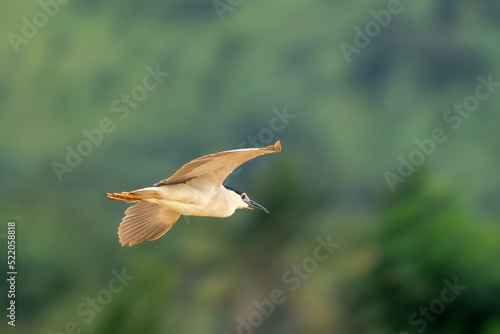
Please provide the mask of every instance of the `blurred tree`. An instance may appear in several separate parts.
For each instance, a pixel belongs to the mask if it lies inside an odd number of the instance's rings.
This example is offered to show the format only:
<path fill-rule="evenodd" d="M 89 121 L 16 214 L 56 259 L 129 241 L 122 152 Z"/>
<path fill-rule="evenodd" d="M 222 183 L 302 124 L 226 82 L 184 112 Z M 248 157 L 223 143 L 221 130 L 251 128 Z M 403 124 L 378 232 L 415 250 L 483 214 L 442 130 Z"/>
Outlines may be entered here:
<path fill-rule="evenodd" d="M 496 263 L 500 249 L 498 241 L 500 226 L 472 217 L 468 210 L 455 197 L 453 187 L 428 181 L 422 172 L 415 175 L 397 192 L 389 200 L 390 209 L 375 230 L 368 245 L 371 252 L 375 252 L 375 262 L 354 281 L 345 283 L 348 287 L 343 297 L 348 303 L 347 318 L 352 332 L 376 333 L 381 328 L 387 332 L 407 331 L 411 333 L 489 333 L 498 326 L 500 319 L 500 300 L 490 298 L 500 292 L 500 270 Z"/>

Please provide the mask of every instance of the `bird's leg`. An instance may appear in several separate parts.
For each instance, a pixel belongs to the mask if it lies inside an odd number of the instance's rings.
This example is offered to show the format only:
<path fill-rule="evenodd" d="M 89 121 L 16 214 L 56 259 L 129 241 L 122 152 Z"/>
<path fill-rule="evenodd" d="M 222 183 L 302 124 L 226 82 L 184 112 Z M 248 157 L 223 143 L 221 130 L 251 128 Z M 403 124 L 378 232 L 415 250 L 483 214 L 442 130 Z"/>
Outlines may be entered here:
<path fill-rule="evenodd" d="M 127 202 L 147 201 L 151 201 L 151 199 L 157 199 L 157 200 L 161 199 L 161 196 L 156 189 L 150 189 L 144 188 L 146 189 L 141 189 L 130 192 L 114 193 L 108 193 L 107 196 L 111 199 L 117 200 L 121 200 Z"/>
<path fill-rule="evenodd" d="M 121 200 L 127 202 L 135 202 L 140 200 L 139 196 L 136 196 L 135 194 L 127 192 L 122 192 L 121 194 L 117 193 L 107 193 L 107 197 L 114 200 Z"/>

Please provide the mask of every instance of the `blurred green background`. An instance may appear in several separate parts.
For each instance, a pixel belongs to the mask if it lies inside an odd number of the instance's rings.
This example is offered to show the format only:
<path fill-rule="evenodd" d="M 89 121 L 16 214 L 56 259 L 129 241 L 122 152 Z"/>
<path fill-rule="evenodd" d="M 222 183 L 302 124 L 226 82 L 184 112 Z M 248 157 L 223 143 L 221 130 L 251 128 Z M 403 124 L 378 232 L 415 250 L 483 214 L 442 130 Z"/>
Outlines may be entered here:
<path fill-rule="evenodd" d="M 40 1 L 0 3 L 2 46 L 0 53 L 0 146 L 2 278 L 7 271 L 7 221 L 17 222 L 16 326 L 12 329 L 3 313 L 2 333 L 476 333 L 500 333 L 500 233 L 499 122 L 500 86 L 480 87 L 484 100 L 473 99 L 482 80 L 500 81 L 500 4 L 495 0 L 461 1 L 357 1 L 180 1 Z M 127 204 L 107 200 L 103 194 L 142 188 L 170 176 L 184 163 L 202 155 L 235 148 L 269 145 L 280 138 L 284 151 L 249 162 L 227 182 L 269 209 L 270 215 L 241 210 L 229 218 L 182 217 L 163 238 L 131 247 L 120 247 L 116 232 Z M 319 239 L 338 244 L 331 254 L 322 249 L 323 262 L 313 258 Z M 115 275 L 124 271 L 129 275 L 122 288 L 109 291 Z M 144 78 L 157 68 L 169 75 L 145 81 L 151 90 L 144 89 Z M 429 142 L 435 127 L 444 130 L 444 143 Z M 398 168 L 409 175 L 389 185 L 386 172 L 398 175 Z M 6 280 L 2 279 L 1 306 L 8 305 Z M 70 149 L 86 153 L 81 157 L 65 162 Z M 273 291 L 282 292 L 281 304 L 268 302 Z M 459 112 L 452 107 L 465 102 L 472 111 Z M 426 143 L 429 154 L 422 153 L 414 140 Z M 412 158 L 418 166 L 400 167 Z M 94 134 L 91 145 L 84 133 Z M 104 122 L 107 133 L 96 130 Z"/>

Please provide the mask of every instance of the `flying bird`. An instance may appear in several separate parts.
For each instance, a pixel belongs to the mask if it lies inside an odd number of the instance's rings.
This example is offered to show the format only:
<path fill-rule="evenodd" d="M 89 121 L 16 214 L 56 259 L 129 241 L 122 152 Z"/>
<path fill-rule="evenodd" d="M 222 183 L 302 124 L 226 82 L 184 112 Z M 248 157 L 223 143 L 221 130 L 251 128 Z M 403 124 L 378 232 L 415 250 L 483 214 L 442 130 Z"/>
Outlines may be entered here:
<path fill-rule="evenodd" d="M 269 213 L 263 206 L 251 200 L 245 193 L 222 184 L 229 174 L 242 164 L 258 156 L 281 151 L 281 144 L 278 140 L 274 145 L 270 145 L 265 148 L 251 148 L 226 151 L 200 157 L 186 164 L 169 178 L 159 182 L 150 187 L 140 189 L 129 192 L 115 193 L 106 193 L 110 199 L 138 203 L 127 209 L 118 229 L 119 240 L 123 246 L 127 245 L 131 246 L 145 241 L 158 239 L 168 231 L 181 215 L 222 217 L 229 217 L 238 209 L 252 209 Z"/>

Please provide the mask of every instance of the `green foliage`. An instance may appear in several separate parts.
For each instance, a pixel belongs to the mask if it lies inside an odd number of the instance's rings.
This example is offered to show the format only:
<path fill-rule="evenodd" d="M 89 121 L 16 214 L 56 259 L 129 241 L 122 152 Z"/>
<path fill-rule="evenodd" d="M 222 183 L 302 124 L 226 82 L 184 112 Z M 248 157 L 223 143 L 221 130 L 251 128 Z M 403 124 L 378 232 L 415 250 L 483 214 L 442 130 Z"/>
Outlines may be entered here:
<path fill-rule="evenodd" d="M 21 34 L 24 16 L 30 20 L 42 9 L 37 1 L 0 3 L 0 29 L 5 41 L 0 51 L 0 169 L 1 181 L 0 222 L 17 221 L 18 242 L 18 333 L 59 333 L 73 320 L 84 333 L 237 333 L 239 316 L 245 319 L 255 310 L 253 302 L 268 299 L 273 288 L 284 290 L 286 298 L 254 333 L 362 333 L 417 332 L 408 317 L 440 296 L 445 281 L 456 278 L 468 288 L 425 328 L 427 333 L 498 333 L 500 325 L 498 246 L 499 182 L 498 133 L 500 92 L 496 91 L 454 129 L 443 118 L 445 111 L 474 93 L 480 76 L 500 80 L 498 37 L 500 11 L 496 0 L 467 1 L 401 2 L 403 10 L 348 61 L 340 48 L 341 43 L 354 44 L 356 26 L 363 30 L 376 12 L 388 8 L 387 0 L 356 3 L 337 1 L 242 1 L 220 19 L 212 1 L 69 1 L 16 52 L 7 37 L 10 32 Z M 116 231 L 126 205 L 106 200 L 105 192 L 131 190 L 150 185 L 172 174 L 183 164 L 201 155 L 242 146 L 266 145 L 281 139 L 283 152 L 251 161 L 227 181 L 270 209 L 270 216 L 244 210 L 227 219 L 199 217 L 182 218 L 161 240 L 128 248 L 119 247 Z M 449 138 L 391 193 L 384 177 L 385 171 L 397 172 L 400 155 L 406 158 L 416 149 L 415 139 L 424 140 L 439 126 Z M 136 278 L 89 322 L 77 312 L 77 307 L 109 285 L 111 270 L 124 268 Z M 342 245 L 292 292 L 282 275 L 312 255 L 318 238 L 329 236 Z M 67 165 L 68 146 L 73 151 L 87 138 L 83 132 L 98 129 L 105 118 L 113 126 L 60 181 L 52 165 L 56 162 Z M 127 113 L 112 106 L 143 84 L 148 68 L 170 73 Z M 272 129 L 277 110 L 294 115 L 269 137 L 262 129 Z"/>
<path fill-rule="evenodd" d="M 375 238 L 367 247 L 376 254 L 371 267 L 366 267 L 366 273 L 354 281 L 348 283 L 349 287 L 346 291 L 357 291 L 353 294 L 347 292 L 345 298 L 349 299 L 352 332 L 369 331 L 369 324 L 375 322 L 379 326 L 393 332 L 406 330 L 410 333 L 427 331 L 441 333 L 487 333 L 489 328 L 498 318 L 499 302 L 491 297 L 491 292 L 500 290 L 500 271 L 492 267 L 497 253 L 500 249 L 496 237 L 500 231 L 497 224 L 490 224 L 479 217 L 471 217 L 468 209 L 453 199 L 453 187 L 436 186 L 425 180 L 419 179 L 419 175 L 389 202 L 392 209 L 382 219 L 382 224 L 376 229 Z M 467 287 L 452 298 L 454 294 L 442 292 L 448 286 L 445 281 L 458 283 Z M 444 303 L 445 308 L 441 310 L 436 300 L 455 299 Z M 429 315 L 428 321 L 421 308 L 438 311 Z M 378 308 L 380 312 L 376 313 L 369 311 Z M 365 318 L 367 314 L 372 317 L 369 321 Z"/>

